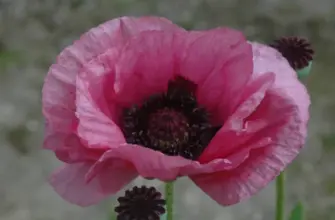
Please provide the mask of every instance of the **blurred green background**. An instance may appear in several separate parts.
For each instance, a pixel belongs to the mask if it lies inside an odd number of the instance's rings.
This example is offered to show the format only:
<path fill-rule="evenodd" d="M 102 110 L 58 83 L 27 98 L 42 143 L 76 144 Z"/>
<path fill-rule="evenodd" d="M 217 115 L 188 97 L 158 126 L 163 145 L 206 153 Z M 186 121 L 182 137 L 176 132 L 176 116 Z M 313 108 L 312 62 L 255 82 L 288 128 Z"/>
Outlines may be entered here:
<path fill-rule="evenodd" d="M 284 35 L 301 35 L 309 38 L 317 51 L 311 75 L 306 81 L 312 97 L 311 117 L 308 144 L 299 157 L 288 169 L 288 210 L 298 200 L 305 201 L 308 212 L 307 220 L 335 220 L 335 98 L 335 74 L 333 70 L 335 66 L 335 1 L 329 0 L 144 0 L 0 0 L 0 220 L 58 220 L 107 219 L 108 209 L 112 209 L 113 198 L 96 206 L 84 209 L 71 205 L 59 198 L 46 182 L 46 178 L 59 163 L 51 153 L 40 149 L 43 132 L 43 121 L 41 115 L 41 89 L 44 77 L 49 67 L 61 50 L 88 29 L 104 21 L 123 15 L 155 15 L 164 16 L 188 29 L 202 29 L 220 26 L 229 26 L 242 30 L 252 40 L 267 42 Z M 274 215 L 274 185 L 272 184 L 252 199 L 235 206 L 224 208 L 219 206 L 187 180 L 182 180 L 177 183 L 177 219 L 250 220 L 272 220 Z M 136 183 L 140 184 L 144 183 L 160 186 L 159 182 L 149 182 L 139 179 Z"/>

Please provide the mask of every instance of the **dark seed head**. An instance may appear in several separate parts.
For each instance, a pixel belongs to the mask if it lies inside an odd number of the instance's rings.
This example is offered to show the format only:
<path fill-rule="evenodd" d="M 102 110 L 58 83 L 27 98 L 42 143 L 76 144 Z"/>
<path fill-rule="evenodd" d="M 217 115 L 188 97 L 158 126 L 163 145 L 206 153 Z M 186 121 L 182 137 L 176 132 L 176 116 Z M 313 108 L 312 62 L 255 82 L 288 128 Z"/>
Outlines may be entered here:
<path fill-rule="evenodd" d="M 165 201 L 162 197 L 161 193 L 157 191 L 153 186 L 149 188 L 145 186 L 139 187 L 135 186 L 132 190 L 127 190 L 124 196 L 118 198 L 119 206 L 115 207 L 115 212 L 118 213 L 117 220 L 159 220 L 161 215 L 165 213 L 164 204 L 165 206 Z"/>
<path fill-rule="evenodd" d="M 188 159 L 196 160 L 198 158 L 215 134 L 217 130 L 212 127 L 209 121 L 209 116 L 206 110 L 198 105 L 196 98 L 196 85 L 190 81 L 178 76 L 177 78 L 169 82 L 167 91 L 162 94 L 158 94 L 151 97 L 140 106 L 134 106 L 131 108 L 125 109 L 122 120 L 123 122 L 123 131 L 128 143 L 137 144 L 151 149 L 160 151 L 168 155 L 176 156 L 177 155 L 182 156 Z"/>
<path fill-rule="evenodd" d="M 274 41 L 270 46 L 276 49 L 287 59 L 293 69 L 294 68 L 295 70 L 299 70 L 307 66 L 308 66 L 309 62 L 313 60 L 314 51 L 311 47 L 311 45 L 308 41 L 307 39 L 296 37 L 283 37 L 279 39 Z"/>

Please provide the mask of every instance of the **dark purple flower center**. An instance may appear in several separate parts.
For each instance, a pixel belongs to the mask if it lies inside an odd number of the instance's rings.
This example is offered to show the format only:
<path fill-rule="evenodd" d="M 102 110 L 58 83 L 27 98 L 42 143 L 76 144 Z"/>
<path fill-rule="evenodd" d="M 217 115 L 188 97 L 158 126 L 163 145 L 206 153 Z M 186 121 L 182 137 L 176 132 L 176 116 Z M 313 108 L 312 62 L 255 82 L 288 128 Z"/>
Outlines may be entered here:
<path fill-rule="evenodd" d="M 311 45 L 306 39 L 297 37 L 283 37 L 279 39 L 274 41 L 270 46 L 276 49 L 287 59 L 293 69 L 294 68 L 295 70 L 299 70 L 309 65 L 309 62 L 313 60 L 314 51 L 311 47 Z"/>
<path fill-rule="evenodd" d="M 164 204 L 165 206 L 165 201 L 162 197 L 161 193 L 157 191 L 154 187 L 149 187 L 143 186 L 140 188 L 135 186 L 132 190 L 128 190 L 125 192 L 125 196 L 118 198 L 119 206 L 115 207 L 115 212 L 118 213 L 117 220 L 145 220 L 150 219 L 155 220 L 159 220 L 161 215 L 165 213 Z"/>
<path fill-rule="evenodd" d="M 141 106 L 134 106 L 124 110 L 123 119 L 123 131 L 128 143 L 140 145 L 155 150 L 163 152 L 165 154 L 173 156 L 182 156 L 188 159 L 196 160 L 204 150 L 217 131 L 218 127 L 214 127 L 210 124 L 209 116 L 206 110 L 198 105 L 195 95 L 196 89 L 195 84 L 181 77 L 177 77 L 176 79 L 169 82 L 168 89 L 165 93 L 155 95 L 143 102 Z"/>
<path fill-rule="evenodd" d="M 157 111 L 151 114 L 149 118 L 148 124 L 147 135 L 149 139 L 151 144 L 156 148 L 161 148 L 168 149 L 184 143 L 187 143 L 189 135 L 189 126 L 188 119 L 182 113 L 170 108 L 164 108 Z"/>

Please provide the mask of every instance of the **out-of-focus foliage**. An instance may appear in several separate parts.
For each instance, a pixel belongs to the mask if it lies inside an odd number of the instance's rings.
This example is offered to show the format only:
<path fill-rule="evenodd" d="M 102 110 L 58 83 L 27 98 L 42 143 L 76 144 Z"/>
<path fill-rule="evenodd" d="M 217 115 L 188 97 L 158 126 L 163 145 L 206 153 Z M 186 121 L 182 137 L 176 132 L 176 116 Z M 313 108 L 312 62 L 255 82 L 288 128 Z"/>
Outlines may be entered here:
<path fill-rule="evenodd" d="M 307 220 L 335 220 L 334 174 L 335 138 L 335 85 L 334 63 L 335 51 L 335 1 L 329 0 L 202 0 L 0 0 L 0 216 L 1 220 L 21 220 L 108 219 L 106 208 L 111 209 L 111 205 L 101 204 L 100 206 L 83 209 L 70 205 L 57 196 L 46 182 L 47 177 L 53 169 L 59 165 L 51 154 L 40 149 L 43 132 L 43 121 L 41 116 L 40 93 L 44 77 L 49 67 L 55 60 L 57 55 L 65 46 L 70 44 L 88 29 L 104 21 L 123 15 L 157 15 L 166 17 L 188 29 L 200 29 L 221 26 L 229 26 L 242 30 L 250 40 L 255 40 L 267 43 L 278 37 L 285 35 L 301 35 L 309 38 L 315 47 L 316 53 L 311 74 L 305 81 L 311 94 L 312 102 L 308 144 L 304 151 L 288 170 L 288 205 L 292 206 L 299 200 L 304 201 Z M 181 180 L 176 186 L 178 194 L 176 212 L 178 219 L 270 220 L 274 214 L 274 193 L 272 185 L 252 199 L 239 205 L 223 209 L 208 198 L 187 180 Z"/>
<path fill-rule="evenodd" d="M 290 214 L 289 220 L 304 220 L 304 208 L 302 203 L 298 203 L 293 209 Z"/>

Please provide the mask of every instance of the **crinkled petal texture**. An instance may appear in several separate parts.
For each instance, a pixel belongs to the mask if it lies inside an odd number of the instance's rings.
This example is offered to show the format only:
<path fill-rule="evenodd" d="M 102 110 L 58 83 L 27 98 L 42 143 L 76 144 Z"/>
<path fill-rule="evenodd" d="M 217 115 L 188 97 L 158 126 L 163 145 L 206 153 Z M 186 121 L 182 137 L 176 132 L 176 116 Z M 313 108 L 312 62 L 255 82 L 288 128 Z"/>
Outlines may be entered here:
<path fill-rule="evenodd" d="M 305 88 L 298 80 L 295 72 L 289 65 L 286 59 L 281 56 L 279 52 L 267 46 L 256 43 L 251 43 L 253 51 L 253 60 L 254 64 L 253 73 L 253 78 L 250 85 L 261 78 L 271 73 L 274 77 L 270 87 L 258 94 L 258 98 L 254 99 L 247 98 L 230 117 L 226 123 L 218 133 L 212 142 L 213 145 L 217 138 L 218 140 L 216 147 L 208 147 L 208 150 L 201 156 L 206 160 L 207 153 L 221 157 L 225 154 L 236 154 L 245 152 L 245 160 L 238 166 L 234 169 L 215 172 L 211 174 L 203 174 L 192 176 L 192 180 L 205 192 L 220 204 L 227 205 L 235 204 L 243 199 L 248 198 L 264 187 L 271 181 L 296 157 L 300 150 L 304 145 L 307 133 L 307 124 L 309 117 L 309 113 L 308 109 L 310 104 L 309 96 Z M 240 111 L 241 106 L 244 110 Z"/>
<path fill-rule="evenodd" d="M 260 44 L 247 42 L 245 38 L 240 32 L 226 28 L 221 28 L 205 31 L 186 31 L 165 19 L 156 17 L 136 18 L 125 17 L 107 22 L 89 31 L 78 41 L 63 51 L 48 73 L 43 90 L 43 112 L 46 119 L 46 131 L 44 147 L 54 151 L 57 157 L 68 164 L 52 176 L 51 182 L 56 191 L 64 198 L 73 203 L 84 206 L 93 204 L 108 195 L 115 193 L 139 175 L 144 177 L 170 181 L 182 176 L 189 176 L 199 187 L 220 204 L 227 205 L 236 203 L 260 190 L 291 162 L 305 142 L 308 115 L 309 97 L 304 87 L 298 80 L 294 71 L 283 57 L 275 50 Z M 196 96 L 200 105 L 204 106 L 211 115 L 213 124 L 222 126 L 200 157 L 198 161 L 193 161 L 177 156 L 167 156 L 157 151 L 127 143 L 120 128 L 120 115 L 123 108 L 140 103 L 152 95 L 166 91 L 168 82 L 179 75 L 197 84 Z"/>
<path fill-rule="evenodd" d="M 109 107 L 106 99 L 102 97 L 100 91 L 102 83 L 115 68 L 113 62 L 109 63 L 105 58 L 113 60 L 130 39 L 145 31 L 183 32 L 185 31 L 164 18 L 152 17 L 143 17 L 139 18 L 123 17 L 109 21 L 90 30 L 72 45 L 64 49 L 58 57 L 56 64 L 52 65 L 45 80 L 42 93 L 43 112 L 45 119 L 45 129 L 44 148 L 53 150 L 57 158 L 69 164 L 53 174 L 50 181 L 57 192 L 65 199 L 73 203 L 84 206 L 93 204 L 108 195 L 116 192 L 139 175 L 130 162 L 118 160 L 110 161 L 101 166 L 93 181 L 87 182 L 87 174 L 91 168 L 106 151 L 124 142 L 124 138 L 112 118 L 113 104 Z M 99 67 L 84 68 L 91 63 L 100 63 Z M 89 127 L 94 127 L 96 132 L 90 132 Z M 87 85 L 87 82 L 92 79 L 92 85 Z"/>

